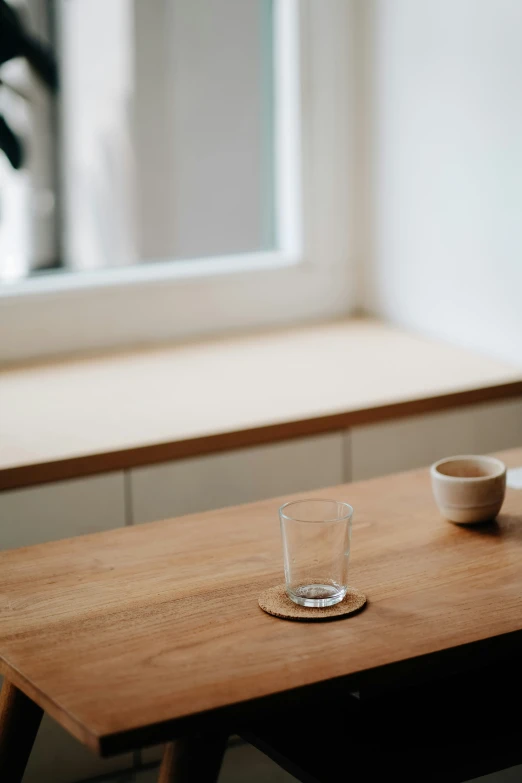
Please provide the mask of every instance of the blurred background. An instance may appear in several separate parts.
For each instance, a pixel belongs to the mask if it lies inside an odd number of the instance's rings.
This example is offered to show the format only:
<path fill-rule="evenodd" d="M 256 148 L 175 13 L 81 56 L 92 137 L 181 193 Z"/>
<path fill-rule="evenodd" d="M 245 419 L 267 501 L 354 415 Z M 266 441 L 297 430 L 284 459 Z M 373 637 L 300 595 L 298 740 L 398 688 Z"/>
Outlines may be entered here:
<path fill-rule="evenodd" d="M 275 249 L 273 87 L 273 5 L 271 0 L 196 0 L 171 4 L 125 0 L 21 0 L 11 3 L 26 33 L 45 43 L 60 72 L 58 91 L 18 56 L 2 65 L 1 111 L 24 151 L 21 167 L 14 167 L 5 154 L 1 157 L 0 192 L 2 201 L 0 275 L 4 283 L 48 270 L 75 272 L 142 263 L 160 259 L 173 260 Z M 4 38 L 10 38 L 6 16 Z"/>
<path fill-rule="evenodd" d="M 0 354 L 5 360 L 339 317 L 363 312 L 512 361 L 520 361 L 520 306 L 522 233 L 518 219 L 522 198 L 522 99 L 520 95 L 522 8 L 518 0 L 393 0 L 324 0 L 146 0 L 3 0 L 0 63 L 0 329 L 11 333 Z M 118 288 L 118 325 L 108 323 L 107 287 Z M 66 293 L 76 291 L 75 317 L 67 335 L 53 322 L 70 318 Z M 43 327 L 46 334 L 27 336 L 28 319 Z M 304 267 L 315 276 L 309 288 L 303 278 Z M 52 313 L 41 293 L 53 294 Z"/>
<path fill-rule="evenodd" d="M 1 548 L 9 548 L 337 484 L 421 466 L 451 453 L 484 452 L 522 445 L 522 45 L 522 0 L 0 0 L 0 476 Z M 158 747 L 102 762 L 46 718 L 24 779 L 28 783 L 73 783 L 89 780 L 147 783 L 157 775 Z M 263 756 L 234 740 L 224 764 L 222 783 L 291 780 Z M 125 462 L 127 451 L 174 443 L 162 460 Z M 224 445 L 181 453 L 178 442 L 222 436 Z M 103 470 L 74 466 L 107 453 L 124 455 Z M 502 783 L 521 779 L 520 768 L 493 779 Z M 397 416 L 373 412 L 412 403 Z"/>

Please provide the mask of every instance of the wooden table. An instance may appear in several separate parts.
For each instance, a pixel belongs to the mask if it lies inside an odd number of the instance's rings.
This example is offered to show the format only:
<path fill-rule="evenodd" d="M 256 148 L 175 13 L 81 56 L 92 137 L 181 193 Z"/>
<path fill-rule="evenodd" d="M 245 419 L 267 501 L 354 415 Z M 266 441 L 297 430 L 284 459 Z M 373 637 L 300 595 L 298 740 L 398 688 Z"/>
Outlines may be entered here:
<path fill-rule="evenodd" d="M 345 620 L 321 624 L 292 623 L 267 616 L 257 606 L 257 595 L 266 586 L 283 581 L 277 499 L 0 553 L 0 671 L 5 675 L 0 718 L 0 779 L 20 780 L 43 709 L 94 752 L 106 756 L 181 737 L 218 736 L 223 727 L 284 704 L 291 694 L 303 693 L 337 677 L 353 687 L 404 678 L 429 668 L 431 672 L 468 664 L 471 658 L 493 660 L 522 651 L 522 491 L 509 490 L 498 522 L 477 528 L 459 528 L 441 519 L 432 499 L 427 469 L 319 491 L 316 496 L 348 500 L 354 507 L 351 583 L 367 592 L 370 601 L 364 612 Z M 509 466 L 522 465 L 522 449 L 500 454 Z M 162 780 L 174 779 L 175 762 L 166 760 Z M 190 738 L 182 748 L 192 752 L 198 741 Z M 215 759 L 223 752 L 215 740 Z"/>

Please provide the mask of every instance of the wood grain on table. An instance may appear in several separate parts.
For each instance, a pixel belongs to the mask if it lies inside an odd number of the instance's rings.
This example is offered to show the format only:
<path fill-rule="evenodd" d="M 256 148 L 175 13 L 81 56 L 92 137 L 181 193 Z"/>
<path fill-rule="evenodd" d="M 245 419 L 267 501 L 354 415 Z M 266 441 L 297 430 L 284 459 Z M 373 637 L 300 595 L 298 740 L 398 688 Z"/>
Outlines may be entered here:
<path fill-rule="evenodd" d="M 0 372 L 0 410 L 10 412 L 0 418 L 0 490 L 62 480 L 319 434 L 384 420 L 522 396 L 522 379 L 520 368 L 448 344 L 417 336 L 371 319 L 352 319 L 344 321 L 189 344 L 147 348 L 130 352 L 12 367 Z"/>
<path fill-rule="evenodd" d="M 355 507 L 350 582 L 367 593 L 370 602 L 362 613 L 345 620 L 321 624 L 289 623 L 263 613 L 256 604 L 260 589 L 283 580 L 278 514 L 278 499 L 0 553 L 0 670 L 74 735 L 104 755 L 150 743 L 171 731 L 173 737 L 187 718 L 333 678 L 366 675 L 387 666 L 511 633 L 520 639 L 522 628 L 522 491 L 509 490 L 498 522 L 479 528 L 459 528 L 441 519 L 432 499 L 427 469 L 324 490 L 315 494 L 346 500 Z M 500 455 L 511 466 L 522 465 L 522 448 Z"/>

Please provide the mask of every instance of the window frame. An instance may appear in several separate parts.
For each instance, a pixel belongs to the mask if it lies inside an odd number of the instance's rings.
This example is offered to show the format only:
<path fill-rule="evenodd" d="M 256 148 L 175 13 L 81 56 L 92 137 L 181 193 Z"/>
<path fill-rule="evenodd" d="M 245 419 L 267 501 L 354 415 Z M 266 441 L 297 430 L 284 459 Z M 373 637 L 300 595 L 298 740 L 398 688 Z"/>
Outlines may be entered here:
<path fill-rule="evenodd" d="M 0 287 L 0 362 L 198 337 L 212 334 L 334 318 L 354 312 L 358 301 L 352 237 L 353 121 L 351 3 L 341 0 L 274 0 L 276 77 L 276 202 L 281 216 L 278 251 L 181 261 L 162 261 L 98 271 L 42 275 Z"/>

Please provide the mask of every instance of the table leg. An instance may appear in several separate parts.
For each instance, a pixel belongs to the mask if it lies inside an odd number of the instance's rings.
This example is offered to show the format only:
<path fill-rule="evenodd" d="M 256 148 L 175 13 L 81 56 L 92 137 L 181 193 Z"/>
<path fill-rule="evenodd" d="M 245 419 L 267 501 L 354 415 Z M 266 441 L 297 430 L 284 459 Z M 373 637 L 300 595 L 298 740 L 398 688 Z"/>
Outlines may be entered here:
<path fill-rule="evenodd" d="M 216 783 L 227 746 L 228 734 L 211 734 L 182 738 L 170 743 L 165 746 L 158 783 Z"/>
<path fill-rule="evenodd" d="M 21 783 L 25 769 L 40 723 L 43 713 L 42 709 L 5 678 L 0 696 L 0 780 L 12 783 Z"/>

